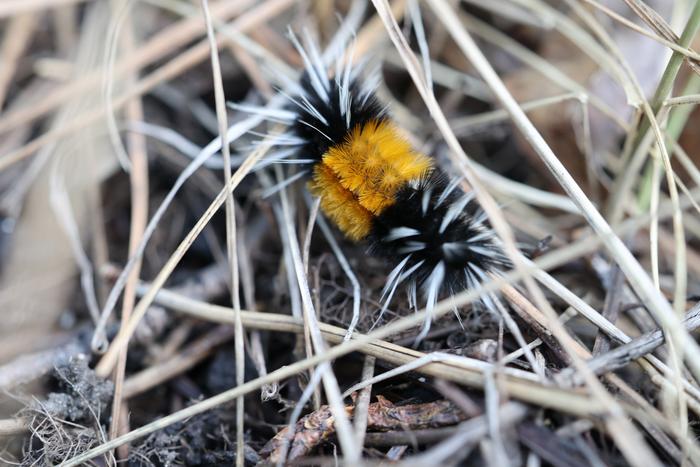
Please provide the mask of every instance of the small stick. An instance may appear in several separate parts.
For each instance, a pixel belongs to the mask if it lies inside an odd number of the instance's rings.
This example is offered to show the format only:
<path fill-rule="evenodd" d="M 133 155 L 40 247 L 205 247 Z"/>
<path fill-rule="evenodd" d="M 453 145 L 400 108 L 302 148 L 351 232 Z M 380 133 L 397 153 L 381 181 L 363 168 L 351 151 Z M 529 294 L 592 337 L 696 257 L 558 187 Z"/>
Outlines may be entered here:
<path fill-rule="evenodd" d="M 662 330 L 657 330 L 642 335 L 625 344 L 592 359 L 587 363 L 590 369 L 599 375 L 607 373 L 623 367 L 631 362 L 644 356 L 652 352 L 666 341 Z M 683 325 L 688 331 L 692 331 L 700 327 L 700 305 L 696 305 L 688 313 L 683 321 Z M 573 377 L 573 371 L 568 369 L 561 372 L 558 377 L 565 379 Z"/>
<path fill-rule="evenodd" d="M 616 264 L 612 264 L 610 271 L 610 279 L 611 285 L 606 295 L 605 301 L 602 314 L 604 318 L 614 324 L 618 317 L 623 296 L 624 284 L 624 277 L 620 269 Z M 592 351 L 593 355 L 598 355 L 606 353 L 610 347 L 610 338 L 603 333 L 599 331 L 596 337 Z"/>

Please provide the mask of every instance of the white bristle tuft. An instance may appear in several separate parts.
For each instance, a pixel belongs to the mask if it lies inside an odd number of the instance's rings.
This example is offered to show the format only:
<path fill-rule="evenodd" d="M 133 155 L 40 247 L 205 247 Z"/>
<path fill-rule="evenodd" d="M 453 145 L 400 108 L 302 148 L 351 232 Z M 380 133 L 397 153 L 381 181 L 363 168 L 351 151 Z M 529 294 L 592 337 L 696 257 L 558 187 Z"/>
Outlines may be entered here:
<path fill-rule="evenodd" d="M 478 245 L 470 245 L 469 247 L 471 251 L 478 254 L 483 256 L 492 258 L 500 256 L 500 253 L 492 248 L 487 247 Z"/>
<path fill-rule="evenodd" d="M 421 183 L 420 179 L 412 179 L 408 181 L 408 187 L 414 190 L 416 190 L 420 187 L 420 183 Z"/>
<path fill-rule="evenodd" d="M 427 243 L 418 241 L 410 241 L 406 242 L 406 246 L 398 249 L 398 252 L 401 254 L 411 253 L 419 251 L 425 249 Z"/>
<path fill-rule="evenodd" d="M 322 116 L 318 110 L 311 105 L 307 98 L 303 94 L 299 94 L 299 97 L 303 100 L 300 103 L 298 100 L 281 90 L 278 92 L 291 102 L 301 109 L 306 111 L 326 125 L 328 124 L 327 120 Z"/>
<path fill-rule="evenodd" d="M 311 128 L 324 137 L 333 144 L 333 140 L 331 138 L 318 128 L 310 123 L 303 120 L 298 120 L 299 122 L 300 123 L 305 125 Z"/>
<path fill-rule="evenodd" d="M 261 170 L 274 164 L 289 165 L 300 165 L 313 164 L 317 162 L 315 159 L 279 159 L 281 160 L 264 161 L 254 166 L 251 172 L 255 172 Z"/>
<path fill-rule="evenodd" d="M 306 51 L 297 38 L 293 31 L 289 27 L 289 36 L 292 43 L 302 58 L 310 79 L 311 85 L 318 96 L 325 102 L 329 102 L 329 96 L 325 86 L 324 86 L 323 81 L 327 81 L 325 77 L 319 74 L 317 69 L 314 66 Z"/>
<path fill-rule="evenodd" d="M 427 335 L 430 329 L 432 320 L 432 316 L 437 300 L 441 288 L 445 277 L 445 264 L 441 260 L 435 267 L 425 282 L 424 287 L 424 292 L 426 296 L 426 317 L 422 328 L 415 341 L 414 346 L 421 342 Z"/>
<path fill-rule="evenodd" d="M 400 276 L 399 281 L 399 283 L 410 277 L 413 273 L 423 265 L 425 261 L 421 260 L 413 266 Z"/>
<path fill-rule="evenodd" d="M 423 216 L 427 215 L 427 211 L 429 206 L 429 202 L 432 195 L 432 187 L 426 189 L 423 193 L 421 201 L 421 208 Z"/>
<path fill-rule="evenodd" d="M 436 203 L 435 208 L 439 207 L 448 197 L 461 182 L 461 178 L 456 178 L 449 183 L 443 191 L 439 197 Z"/>
<path fill-rule="evenodd" d="M 456 202 L 451 204 L 442 220 L 439 230 L 440 234 L 444 233 L 448 225 L 462 213 L 467 205 L 473 200 L 474 196 L 474 192 L 469 192 L 463 196 L 460 200 Z"/>
<path fill-rule="evenodd" d="M 350 128 L 351 117 L 350 112 L 351 101 L 352 97 L 350 93 L 350 77 L 352 68 L 352 64 L 351 60 L 347 60 L 347 61 L 340 85 L 341 114 L 345 115 L 346 128 Z M 355 43 L 353 42 L 351 45 L 348 57 L 353 57 Z"/>
<path fill-rule="evenodd" d="M 387 283 L 384 288 L 381 296 L 380 301 L 384 301 L 380 314 L 375 323 L 379 322 L 384 313 L 387 309 L 397 288 L 403 281 L 407 279 L 424 264 L 423 259 L 404 272 L 401 272 L 412 256 L 409 254 L 390 273 Z M 411 287 L 413 287 L 413 296 L 415 299 L 415 281 L 411 281 L 409 285 L 409 302 L 410 302 L 410 293 Z M 388 290 L 389 292 L 385 300 L 383 299 Z M 416 303 L 414 298 L 412 303 Z M 410 303 L 409 306 L 413 306 Z"/>
<path fill-rule="evenodd" d="M 494 236 L 493 232 L 489 230 L 484 230 L 478 234 L 471 237 L 467 240 L 464 242 L 468 244 L 480 242 L 484 240 L 488 239 Z"/>
<path fill-rule="evenodd" d="M 304 95 L 306 92 L 301 85 L 297 81 L 292 79 L 284 73 L 280 73 L 272 67 L 270 67 L 263 63 L 262 68 L 264 72 L 272 77 L 279 82 L 280 86 L 275 86 L 275 90 L 281 94 L 283 89 L 294 95 Z"/>
<path fill-rule="evenodd" d="M 454 303 L 453 303 L 451 307 L 451 309 L 457 320 L 459 324 L 461 329 L 464 331 L 465 327 L 463 323 L 462 318 L 459 312 L 458 306 Z M 450 287 L 449 290 L 449 296 L 454 296 L 455 294 L 454 288 Z"/>
<path fill-rule="evenodd" d="M 465 277 L 468 289 L 472 289 L 478 287 L 478 281 L 471 270 L 472 266 L 470 263 L 465 269 Z"/>
<path fill-rule="evenodd" d="M 369 74 L 361 88 L 360 100 L 360 104 L 364 106 L 369 98 L 375 93 L 381 82 L 381 77 L 380 68 L 378 67 Z"/>
<path fill-rule="evenodd" d="M 402 279 L 401 272 L 410 259 L 411 255 L 408 255 L 392 270 L 387 279 L 387 282 L 381 293 L 380 302 L 382 305 L 379 315 L 373 324 L 370 330 L 371 331 L 377 323 L 381 322 L 383 316 L 390 304 L 396 290 Z"/>
<path fill-rule="evenodd" d="M 387 279 L 387 282 L 381 293 L 380 301 L 382 301 L 387 293 L 388 290 L 398 285 L 400 274 L 403 269 L 407 263 L 410 259 L 411 255 L 408 255 L 391 271 Z M 393 283 L 396 282 L 396 284 Z"/>
<path fill-rule="evenodd" d="M 496 303 L 499 299 L 492 293 L 485 293 L 480 297 L 481 301 L 488 310 L 495 312 L 497 311 Z M 473 269 L 477 277 L 477 284 L 479 285 L 487 281 L 488 279 L 484 270 L 476 265 L 472 265 L 472 269 Z"/>
<path fill-rule="evenodd" d="M 404 226 L 400 226 L 402 227 L 397 227 L 390 230 L 389 234 L 385 236 L 383 240 L 386 242 L 391 242 L 396 240 L 413 236 L 419 235 L 420 232 L 418 230 Z"/>
<path fill-rule="evenodd" d="M 303 104 L 303 108 L 319 120 L 325 124 L 323 125 L 328 125 L 328 121 L 309 101 L 306 96 L 301 96 Z"/>
<path fill-rule="evenodd" d="M 482 226 L 487 219 L 487 215 L 485 211 L 479 209 L 474 215 L 472 219 L 472 225 L 475 226 Z"/>
<path fill-rule="evenodd" d="M 270 139 L 269 144 L 273 146 L 300 146 L 306 144 L 306 140 L 302 138 L 296 136 L 290 133 L 272 134 L 266 134 L 250 130 L 248 133 L 261 137 L 265 139 Z M 264 142 L 261 139 L 260 143 Z"/>
<path fill-rule="evenodd" d="M 365 14 L 367 3 L 365 0 L 355 0 L 352 3 L 349 11 L 341 23 L 340 27 L 323 52 L 323 59 L 325 63 L 331 63 L 338 60 L 345 55 L 345 45 L 350 37 L 354 36 L 361 24 Z"/>
<path fill-rule="evenodd" d="M 316 42 L 311 37 L 307 28 L 306 27 L 303 31 L 305 43 L 308 50 L 315 70 L 320 79 L 321 83 L 326 91 L 326 94 L 330 89 L 329 84 L 327 79 L 323 79 L 327 76 L 327 70 L 321 58 Z"/>
<path fill-rule="evenodd" d="M 409 282 L 407 291 L 409 308 L 413 308 L 416 312 L 418 311 L 417 290 L 417 284 L 415 280 Z"/>
<path fill-rule="evenodd" d="M 251 114 L 261 116 L 267 119 L 274 119 L 286 123 L 290 123 L 298 118 L 295 112 L 291 111 L 260 106 L 254 106 L 232 102 L 228 102 L 227 106 L 232 109 L 237 110 Z"/>

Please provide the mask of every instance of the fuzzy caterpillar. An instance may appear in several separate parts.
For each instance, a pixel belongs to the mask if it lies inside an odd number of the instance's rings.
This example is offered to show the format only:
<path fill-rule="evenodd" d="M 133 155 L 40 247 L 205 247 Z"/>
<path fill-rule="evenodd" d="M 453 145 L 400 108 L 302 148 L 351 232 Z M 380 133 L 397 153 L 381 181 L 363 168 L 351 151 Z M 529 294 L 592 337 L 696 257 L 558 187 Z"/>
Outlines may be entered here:
<path fill-rule="evenodd" d="M 292 137 L 297 149 L 293 157 L 312 161 L 312 175 L 308 185 L 312 194 L 320 198 L 321 210 L 349 240 L 368 243 L 370 254 L 383 258 L 393 266 L 382 295 L 385 309 L 400 283 L 407 282 L 412 303 L 417 307 L 416 290 L 422 291 L 429 316 L 440 295 L 478 286 L 490 273 L 497 272 L 509 264 L 496 235 L 488 225 L 486 216 L 475 202 L 473 192 L 464 193 L 458 188 L 459 180 L 451 180 L 436 167 L 433 159 L 414 150 L 404 138 L 376 97 L 372 85 L 361 85 L 358 71 L 349 64 L 336 65 L 334 77 L 330 76 L 315 45 L 308 40 L 305 49 L 292 34 L 292 41 L 306 64 L 296 95 L 288 97 L 288 109 L 274 115 L 289 125 L 289 132 L 280 137 L 286 146 Z M 482 297 L 482 303 L 490 307 L 497 298 L 492 294 Z M 428 333 L 429 319 L 420 334 L 419 340 Z"/>

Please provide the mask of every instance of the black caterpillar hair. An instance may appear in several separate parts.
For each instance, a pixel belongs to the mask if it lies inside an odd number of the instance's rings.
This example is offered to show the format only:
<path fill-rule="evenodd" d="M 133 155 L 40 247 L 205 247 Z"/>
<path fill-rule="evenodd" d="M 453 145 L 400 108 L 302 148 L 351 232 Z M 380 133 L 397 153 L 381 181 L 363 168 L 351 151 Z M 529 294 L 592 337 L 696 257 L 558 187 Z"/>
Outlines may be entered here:
<path fill-rule="evenodd" d="M 321 209 L 350 239 L 367 242 L 371 254 L 383 258 L 393 267 L 382 295 L 384 312 L 399 284 L 407 282 L 410 301 L 417 307 L 417 289 L 423 291 L 428 317 L 418 339 L 422 339 L 429 330 L 431 313 L 440 295 L 474 287 L 509 265 L 498 238 L 488 224 L 485 214 L 476 203 L 472 192 L 465 193 L 459 189 L 459 179 L 451 180 L 436 167 L 433 160 L 413 150 L 403 138 L 374 94 L 373 79 L 361 86 L 358 72 L 348 63 L 336 66 L 335 77 L 328 76 L 329 63 L 324 62 L 313 43 L 308 41 L 304 48 L 292 34 L 292 41 L 306 64 L 296 96 L 287 96 L 289 102 L 286 110 L 274 114 L 289 125 L 290 131 L 280 137 L 296 146 L 295 156 L 312 164 L 313 177 L 309 183 L 313 194 L 321 197 Z M 488 306 L 498 301 L 495 294 L 484 294 L 481 302 Z"/>

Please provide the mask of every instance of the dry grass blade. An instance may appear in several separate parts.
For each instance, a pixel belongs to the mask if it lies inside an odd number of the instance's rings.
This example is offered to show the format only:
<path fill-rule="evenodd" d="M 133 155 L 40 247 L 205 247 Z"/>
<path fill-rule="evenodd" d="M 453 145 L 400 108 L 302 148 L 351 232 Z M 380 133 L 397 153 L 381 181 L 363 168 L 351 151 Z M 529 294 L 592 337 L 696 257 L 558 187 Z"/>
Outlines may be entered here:
<path fill-rule="evenodd" d="M 0 397 L 0 461 L 18 465 L 302 464 L 513 465 L 700 465 L 697 420 L 700 415 L 700 303 L 700 170 L 697 165 L 696 105 L 700 103 L 699 2 L 539 0 L 333 0 L 324 2 L 200 0 L 0 0 L 0 310 L 0 391 L 30 391 L 31 398 Z"/>
<path fill-rule="evenodd" d="M 635 290 L 650 307 L 655 315 L 670 331 L 672 335 L 688 353 L 688 362 L 696 375 L 700 377 L 700 348 L 681 327 L 671 307 L 664 297 L 655 289 L 648 275 L 617 235 L 612 230 L 608 224 L 558 159 L 501 82 L 501 81 L 484 60 L 483 71 L 486 75 L 486 81 L 491 84 L 516 124 L 533 146 L 544 162 L 579 208 L 605 245 L 610 254 L 615 258 Z M 454 26 L 453 31 L 466 40 L 457 42 L 466 49 L 472 51 L 471 56 L 484 58 L 467 38 L 466 33 L 454 21 L 450 21 L 450 9 L 438 12 Z M 441 1 L 433 5 L 444 5 Z"/>
<path fill-rule="evenodd" d="M 281 190 L 281 200 L 284 222 L 284 229 L 288 238 L 295 276 L 302 300 L 302 307 L 304 315 L 304 322 L 308 329 L 315 354 L 327 356 L 326 344 L 320 332 L 313 302 L 304 270 L 299 246 L 292 219 L 286 190 Z M 356 439 L 353 434 L 351 425 L 345 411 L 338 383 L 335 375 L 330 368 L 325 366 L 316 369 L 321 375 L 328 402 L 334 417 L 340 443 L 343 449 L 344 459 L 349 462 L 358 462 L 362 454 L 357 447 Z"/>
<path fill-rule="evenodd" d="M 658 14 L 655 10 L 639 0 L 625 0 L 625 3 L 651 28 L 668 41 L 675 44 L 679 42 L 680 38 L 666 22 L 662 16 Z M 688 64 L 696 73 L 700 74 L 700 65 L 697 57 L 691 57 L 684 53 Z M 683 51 L 674 49 L 676 53 L 683 53 Z"/>
<path fill-rule="evenodd" d="M 20 57 L 29 44 L 30 39 L 39 19 L 38 15 L 32 14 L 24 14 L 15 16 L 9 20 L 9 25 L 7 25 L 0 50 L 0 61 L 4 64 L 0 72 L 0 109 L 2 109 L 7 95 L 8 88 L 11 82 L 13 75 L 16 70 Z"/>
<path fill-rule="evenodd" d="M 434 1 L 430 5 L 453 36 L 459 46 L 470 59 L 507 110 L 520 130 L 580 209 L 619 262 L 625 262 L 621 266 L 630 278 L 638 293 L 649 300 L 664 313 L 665 322 L 670 322 L 676 325 L 674 329 L 675 334 L 685 333 L 679 327 L 670 307 L 664 298 L 650 290 L 651 284 L 648 277 L 636 260 L 615 235 L 610 227 L 563 166 L 517 104 L 477 47 L 458 22 L 454 13 L 444 2 Z M 611 412 L 610 428 L 613 435 L 624 425 L 629 429 L 627 436 L 616 436 L 621 448 L 630 461 L 637 465 L 644 465 L 652 459 L 657 465 L 661 465 L 641 438 L 597 380 L 589 375 L 587 380 L 596 390 L 597 397 L 606 400 Z M 386 3 L 377 1 L 374 3 L 385 20 L 388 29 L 409 69 L 416 68 L 411 52 L 402 49 L 408 49 L 402 36 L 395 33 L 397 26 L 394 20 L 387 13 Z M 478 197 L 502 238 L 507 229 L 493 214 L 493 206 L 487 197 L 480 196 L 480 190 L 475 186 Z M 447 128 L 448 134 L 443 133 L 454 150 L 460 153 L 461 149 Z M 424 85 L 418 73 L 412 74 L 419 89 Z M 440 127 L 441 119 L 434 113 L 440 109 L 430 108 Z M 430 107 L 430 96 L 421 91 L 423 96 Z M 579 363 L 579 368 L 584 372 L 589 371 Z M 517 259 L 518 253 L 511 254 L 507 247 L 510 256 Z M 550 320 L 550 325 L 558 325 L 557 321 Z M 505 239 L 506 248 L 512 240 Z M 564 334 L 559 337 L 560 341 L 567 338 Z M 474 179 L 467 177 L 474 186 Z M 529 286 L 530 292 L 537 291 Z"/>
<path fill-rule="evenodd" d="M 325 361 L 336 358 L 344 354 L 360 349 L 378 339 L 420 324 L 424 318 L 424 311 L 414 316 L 408 317 L 374 332 L 369 336 L 355 339 L 332 348 L 323 356 L 317 355 L 289 367 L 282 368 L 263 377 L 177 413 L 166 417 L 154 423 L 135 430 L 104 446 L 99 447 L 71 460 L 67 465 L 78 465 L 86 460 L 109 450 L 115 446 L 136 439 L 170 424 L 210 409 L 271 382 L 278 381 Z M 555 396 L 551 389 L 542 388 L 538 391 L 533 391 L 531 387 L 521 387 L 514 385 L 508 388 L 510 393 L 539 404 L 563 403 L 558 408 L 568 411 L 580 406 L 582 413 L 590 414 L 593 409 L 602 409 L 587 397 L 581 406 L 574 404 L 570 396 L 561 399 Z M 542 257 L 537 260 L 539 266 L 545 268 L 564 263 L 579 255 L 584 254 L 595 249 L 602 240 L 598 237 L 591 237 L 582 242 L 578 249 L 570 246 L 565 253 L 555 254 L 550 258 Z M 439 316 L 452 310 L 453 306 L 473 301 L 482 291 L 471 289 L 437 305 L 434 315 Z M 494 290 L 506 280 L 515 280 L 522 274 L 510 273 L 500 280 L 485 284 L 482 290 Z M 150 305 L 156 297 L 155 287 L 151 286 L 145 293 Z M 646 217 L 627 224 L 627 228 L 638 228 L 646 222 Z M 667 216 L 671 211 L 669 202 L 660 208 L 660 216 Z M 262 326 L 264 323 L 263 314 L 252 321 Z M 302 325 L 289 323 L 289 329 L 297 329 L 301 333 Z M 481 384 L 479 379 L 470 379 L 461 381 L 464 385 L 471 381 L 475 384 Z M 218 208 L 223 204 L 223 194 L 217 198 Z M 344 333 L 341 329 L 336 335 L 339 342 Z M 386 352 L 374 356 L 388 359 Z M 440 375 L 453 374 L 453 369 Z M 231 317 L 230 312 L 226 312 L 225 316 Z M 246 320 L 244 311 L 241 319 Z M 275 329 L 281 329 L 277 323 Z M 400 360 L 392 363 L 400 364 Z"/>
<path fill-rule="evenodd" d="M 139 438 L 179 421 L 211 409 L 252 391 L 270 382 L 282 380 L 299 372 L 353 351 L 359 350 L 367 346 L 377 346 L 376 339 L 390 334 L 398 326 L 390 325 L 367 336 L 357 336 L 349 341 L 342 342 L 344 333 L 342 329 L 324 325 L 330 332 L 327 337 L 335 336 L 335 341 L 343 343 L 329 349 L 324 355 L 317 355 L 291 365 L 279 369 L 263 377 L 247 382 L 242 385 L 151 423 L 93 449 L 66 462 L 63 467 L 75 466 L 122 444 Z M 530 402 L 547 406 L 554 404 L 561 409 L 570 411 L 574 410 L 581 414 L 593 415 L 603 408 L 587 397 L 572 393 L 564 393 L 552 387 L 535 385 L 514 379 L 507 383 L 509 394 Z M 197 302 L 184 298 L 176 298 L 161 291 L 160 298 L 170 297 L 169 304 L 174 305 L 188 303 L 189 308 L 198 308 L 203 311 L 216 314 L 220 320 L 231 320 L 231 313 L 227 309 Z M 386 343 L 387 352 L 375 352 L 375 356 L 396 363 L 406 358 L 400 354 L 408 354 L 410 359 L 418 358 L 421 353 Z M 289 317 L 271 317 L 276 329 L 287 329 L 302 332 L 302 324 Z M 483 377 L 478 370 L 459 382 L 482 386 Z M 264 318 L 271 315 L 264 313 L 256 313 L 254 319 L 250 319 L 250 325 L 265 326 Z M 428 373 L 445 378 L 455 374 L 455 369 L 448 367 L 447 371 L 440 371 Z M 241 319 L 246 322 L 248 312 L 241 312 Z M 403 319 L 418 324 L 422 316 L 417 319 Z M 472 291 L 467 294 L 473 300 L 477 294 Z M 217 307 L 224 312 L 216 312 Z"/>
<path fill-rule="evenodd" d="M 162 425 L 159 423 L 153 424 L 142 429 L 137 430 L 122 438 L 119 442 L 124 442 L 142 436 L 147 433 L 165 425 L 166 422 L 171 423 L 184 417 L 187 417 L 194 413 L 198 413 L 199 410 L 207 410 L 226 400 L 237 397 L 238 393 L 237 388 L 225 397 L 224 395 L 218 396 L 213 400 L 210 400 L 192 411 L 187 411 L 174 417 L 167 418 Z M 363 338 L 345 343 L 331 349 L 325 357 L 328 358 L 335 358 L 344 353 L 362 348 L 362 346 L 367 338 Z M 411 324 L 415 325 L 421 322 L 422 316 L 416 316 L 418 317 L 404 318 L 403 323 L 399 326 L 395 324 L 388 326 L 384 329 L 375 332 L 372 336 L 379 337 L 385 335 L 389 335 L 399 329 Z M 551 393 L 545 398 L 540 398 L 538 392 L 531 389 L 522 392 L 515 386 L 508 390 L 513 394 L 519 394 L 524 398 L 536 397 L 538 403 L 542 403 L 549 404 L 557 400 Z M 260 380 L 256 380 L 256 384 L 249 388 L 246 388 L 247 391 L 253 390 L 266 382 L 270 376 L 274 379 L 276 376 L 281 378 L 293 373 L 287 373 L 288 368 L 272 373 L 266 377 Z M 300 371 L 316 364 L 324 359 L 317 356 L 300 363 L 301 368 L 294 371 Z M 264 314 L 257 318 L 250 321 L 258 324 L 264 327 L 264 322 L 261 318 L 265 316 Z M 343 331 L 339 329 L 336 333 L 336 338 L 339 342 L 342 339 Z M 437 312 L 445 312 L 451 309 L 450 304 L 437 308 L 443 308 Z M 473 298 L 477 295 L 473 290 L 462 295 Z M 291 326 L 296 328 L 301 333 L 301 324 L 296 324 Z M 571 399 L 566 402 L 569 409 L 576 407 L 571 404 Z M 97 455 L 104 448 L 100 448 L 100 451 L 94 450 L 90 455 Z M 387 358 L 387 354 L 383 353 L 376 356 L 379 358 Z M 230 313 L 227 312 L 219 315 L 231 317 Z M 176 301 L 168 303 L 171 306 L 177 306 Z M 212 306 L 204 305 L 205 310 Z M 197 307 L 192 302 L 190 307 Z M 75 459 L 77 460 L 87 458 L 85 457 Z M 593 406 L 589 405 L 584 410 Z M 252 383 L 246 383 L 246 387 Z M 245 313 L 242 318 L 245 320 Z M 162 297 L 164 292 L 160 292 Z M 67 464 L 71 466 L 76 464 Z M 589 400 L 586 404 L 590 404 Z M 276 329 L 281 329 L 277 326 Z"/>
<path fill-rule="evenodd" d="M 225 203 L 226 215 L 226 239 L 231 281 L 231 292 L 234 311 L 236 384 L 242 385 L 244 381 L 245 363 L 244 334 L 240 316 L 239 278 L 235 205 L 232 192 L 227 190 Z M 201 4 L 207 28 L 207 36 L 211 50 L 211 63 L 213 75 L 215 98 L 215 102 L 219 133 L 224 163 L 224 182 L 226 186 L 231 186 L 231 164 L 230 147 L 227 140 L 228 119 L 226 113 L 226 105 L 218 53 L 218 47 L 215 36 L 207 0 L 202 0 Z M 239 397 L 236 401 L 236 467 L 244 466 L 244 397 Z"/>
<path fill-rule="evenodd" d="M 129 175 L 130 179 L 132 207 L 131 212 L 129 240 L 129 255 L 134 255 L 143 236 L 148 219 L 149 189 L 149 180 L 148 159 L 145 136 L 132 132 L 127 138 L 127 150 L 129 154 L 130 168 Z M 109 433 L 110 440 L 129 430 L 123 424 L 122 414 L 123 406 L 123 386 L 126 366 L 127 350 L 125 347 L 120 353 L 114 373 L 114 379 L 115 387 L 112 408 L 112 420 Z M 130 318 L 136 298 L 136 288 L 141 270 L 141 261 L 138 261 L 129 275 L 125 288 L 122 304 L 121 317 L 121 325 L 124 326 Z M 131 120 L 143 120 L 143 103 L 137 98 L 126 104 L 126 115 Z M 131 53 L 135 48 L 132 23 L 128 23 L 124 35 L 120 38 L 118 34 L 112 37 L 115 43 L 120 39 L 125 49 Z M 133 15 L 125 13 L 124 21 L 133 21 Z M 127 458 L 129 453 L 123 451 L 119 453 L 119 458 Z M 134 74 L 129 81 L 133 82 L 137 79 Z"/>
<path fill-rule="evenodd" d="M 632 361 L 649 354 L 657 347 L 663 344 L 664 340 L 663 331 L 654 331 L 638 337 L 625 344 L 614 349 L 593 359 L 589 360 L 588 364 L 592 370 L 599 374 L 606 372 L 612 371 L 625 365 Z M 690 331 L 697 329 L 700 325 L 700 309 L 697 305 L 694 309 L 689 312 L 684 320 L 685 327 Z"/>
<path fill-rule="evenodd" d="M 132 55 L 117 62 L 114 67 L 115 79 L 125 75 L 145 68 L 204 33 L 204 24 L 194 19 L 187 19 L 179 22 L 161 31 L 141 47 Z M 102 78 L 99 72 L 93 71 L 81 76 L 78 80 L 65 84 L 35 106 L 19 109 L 0 118 L 0 134 L 32 121 L 45 115 L 59 105 L 89 90 L 96 89 Z M 219 2 L 214 13 L 219 19 L 226 20 L 241 13 L 249 2 Z"/>
<path fill-rule="evenodd" d="M 602 4 L 594 0 L 583 0 L 587 3 L 593 6 L 626 27 L 638 33 L 657 41 L 667 47 L 686 56 L 689 60 L 689 63 L 693 63 L 700 59 L 700 54 L 677 44 L 678 37 L 664 20 L 654 11 L 644 4 L 635 0 L 625 0 L 630 6 L 633 4 L 639 7 L 634 7 L 635 11 L 639 8 L 652 11 L 654 18 L 647 19 L 645 15 L 639 14 L 651 27 L 661 34 L 659 35 L 652 33 L 641 27 Z"/>
<path fill-rule="evenodd" d="M 4 0 L 0 5 L 0 18 L 11 16 L 20 15 L 24 13 L 45 9 L 54 8 L 63 6 L 88 1 L 86 0 Z"/>
<path fill-rule="evenodd" d="M 187 250 L 215 214 L 223 204 L 228 192 L 234 190 L 243 178 L 264 155 L 267 151 L 267 147 L 263 146 L 250 155 L 234 174 L 229 185 L 222 190 L 203 215 L 173 253 L 154 281 L 152 288 L 144 296 L 134 309 L 133 314 L 126 327 L 120 331 L 110 345 L 109 349 L 96 368 L 99 374 L 105 375 L 110 373 L 113 368 L 121 348 L 126 346 L 136 327 L 145 314 L 157 292 L 163 285 Z"/>
<path fill-rule="evenodd" d="M 197 44 L 143 78 L 123 94 L 113 99 L 112 108 L 117 111 L 133 98 L 144 94 L 163 82 L 176 77 L 203 60 L 207 57 L 209 50 L 208 42 L 206 40 Z M 0 171 L 30 156 L 39 149 L 50 143 L 74 133 L 89 124 L 97 121 L 105 115 L 105 111 L 101 109 L 90 112 L 86 112 L 72 121 L 39 136 L 22 147 L 0 157 Z M 248 12 L 229 26 L 245 31 L 253 28 L 286 8 L 290 5 L 291 0 L 269 0 Z M 14 116 L 8 116 L 6 120 L 0 121 L 0 132 L 4 131 L 18 121 Z M 70 88 L 66 95 L 73 96 L 85 91 L 78 86 Z M 29 109 L 32 118 L 37 117 L 34 110 Z M 99 76 L 94 76 L 95 85 L 98 81 Z M 237 1 L 234 5 L 241 6 Z"/>

